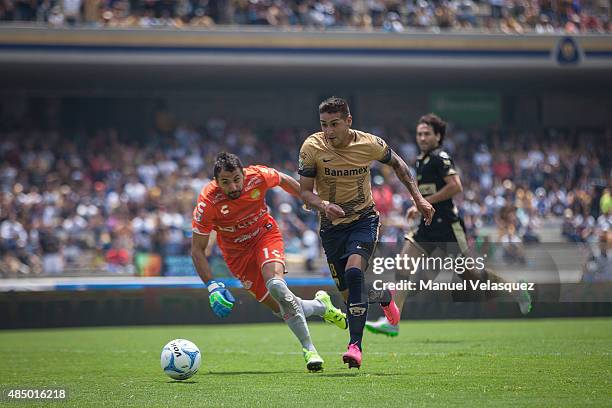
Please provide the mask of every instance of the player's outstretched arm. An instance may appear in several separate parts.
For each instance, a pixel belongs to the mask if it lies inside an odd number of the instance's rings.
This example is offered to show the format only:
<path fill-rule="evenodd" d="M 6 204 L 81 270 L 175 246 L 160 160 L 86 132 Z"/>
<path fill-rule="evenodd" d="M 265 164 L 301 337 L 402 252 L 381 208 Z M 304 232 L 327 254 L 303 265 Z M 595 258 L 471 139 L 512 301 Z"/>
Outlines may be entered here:
<path fill-rule="evenodd" d="M 191 248 L 192 259 L 196 270 L 209 291 L 209 302 L 212 309 L 215 314 L 220 317 L 226 317 L 231 313 L 235 300 L 231 293 L 222 282 L 218 282 L 212 279 L 212 272 L 206 256 L 206 251 L 209 241 L 209 235 L 203 235 L 194 233 L 192 237 L 192 250 Z"/>
<path fill-rule="evenodd" d="M 288 193 L 300 199 L 301 199 L 300 185 L 299 182 L 292 177 L 283 173 L 279 172 L 280 176 L 280 181 L 279 186 Z"/>
<path fill-rule="evenodd" d="M 212 273 L 206 254 L 209 243 L 210 236 L 193 233 L 192 238 L 191 254 L 194 265 L 198 274 L 204 283 L 212 280 Z"/>
<path fill-rule="evenodd" d="M 392 152 L 392 156 L 390 161 L 386 163 L 388 165 L 392 167 L 399 180 L 403 183 L 410 193 L 418 210 L 423 216 L 425 220 L 425 224 L 430 225 L 435 211 L 432 205 L 423 197 L 418 189 L 417 184 L 413 177 L 411 175 L 408 167 L 401 157 L 400 157 L 394 152 Z"/>
<path fill-rule="evenodd" d="M 210 232 L 208 244 L 205 251 L 205 256 L 207 257 L 211 256 L 216 240 L 217 234 L 215 230 L 214 230 Z"/>
<path fill-rule="evenodd" d="M 312 208 L 324 213 L 329 220 L 333 221 L 338 218 L 343 217 L 345 214 L 341 207 L 333 203 L 330 203 L 321 199 L 314 191 L 314 187 L 315 179 L 311 177 L 300 176 L 300 195 L 307 207 Z"/>

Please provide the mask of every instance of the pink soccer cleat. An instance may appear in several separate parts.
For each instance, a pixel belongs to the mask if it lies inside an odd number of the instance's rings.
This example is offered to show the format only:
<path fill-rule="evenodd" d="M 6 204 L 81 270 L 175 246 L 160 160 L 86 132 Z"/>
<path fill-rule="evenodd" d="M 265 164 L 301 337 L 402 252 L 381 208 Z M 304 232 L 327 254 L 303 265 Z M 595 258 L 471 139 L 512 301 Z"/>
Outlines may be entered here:
<path fill-rule="evenodd" d="M 356 343 L 354 344 L 349 344 L 347 352 L 343 354 L 342 358 L 344 363 L 347 364 L 349 369 L 355 367 L 359 369 L 361 365 L 362 357 L 362 353 Z"/>
<path fill-rule="evenodd" d="M 384 314 L 390 324 L 394 326 L 398 325 L 398 324 L 400 320 L 400 314 L 401 316 L 399 309 L 393 299 L 392 297 L 391 300 L 388 306 L 384 307 L 382 307 Z M 393 296 L 394 292 L 394 291 L 390 292 Z"/>

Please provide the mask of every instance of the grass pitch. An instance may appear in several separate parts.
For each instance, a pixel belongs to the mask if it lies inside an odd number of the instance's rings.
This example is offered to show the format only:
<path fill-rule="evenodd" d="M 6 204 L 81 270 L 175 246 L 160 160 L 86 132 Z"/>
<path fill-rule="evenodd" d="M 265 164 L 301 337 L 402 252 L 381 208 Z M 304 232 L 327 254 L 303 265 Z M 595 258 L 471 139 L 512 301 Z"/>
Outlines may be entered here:
<path fill-rule="evenodd" d="M 3 366 L 0 383 L 2 388 L 68 387 L 69 402 L 44 402 L 45 405 L 91 407 L 148 406 L 214 407 L 297 406 L 320 407 L 351 406 L 383 407 L 388 406 L 612 406 L 612 319 L 576 319 L 530 320 L 499 320 L 402 322 L 399 338 L 390 338 L 366 333 L 364 361 L 361 370 L 348 370 L 341 362 L 341 354 L 345 349 L 349 334 L 329 325 L 311 322 L 311 332 L 325 363 L 323 373 L 306 373 L 298 342 L 283 324 L 182 326 L 0 331 L 0 355 Z M 178 337 L 189 339 L 198 345 L 203 354 L 200 372 L 190 380 L 178 383 L 165 376 L 158 365 L 161 349 L 167 341 Z M 0 405 L 15 406 L 40 405 L 44 403 L 4 402 Z"/>

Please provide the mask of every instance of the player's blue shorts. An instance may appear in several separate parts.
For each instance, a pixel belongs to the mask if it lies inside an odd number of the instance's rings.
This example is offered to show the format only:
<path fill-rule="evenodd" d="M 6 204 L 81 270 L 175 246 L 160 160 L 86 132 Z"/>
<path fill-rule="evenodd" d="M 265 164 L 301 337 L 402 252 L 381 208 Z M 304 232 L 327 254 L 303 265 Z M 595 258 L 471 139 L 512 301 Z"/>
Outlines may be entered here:
<path fill-rule="evenodd" d="M 357 220 L 351 223 L 343 225 L 338 225 L 320 232 L 323 247 L 332 276 L 337 286 L 340 291 L 347 289 L 344 278 L 344 274 L 348 258 L 351 254 L 360 254 L 368 263 L 374 251 L 378 239 L 379 221 L 379 215 L 374 211 L 365 214 Z"/>

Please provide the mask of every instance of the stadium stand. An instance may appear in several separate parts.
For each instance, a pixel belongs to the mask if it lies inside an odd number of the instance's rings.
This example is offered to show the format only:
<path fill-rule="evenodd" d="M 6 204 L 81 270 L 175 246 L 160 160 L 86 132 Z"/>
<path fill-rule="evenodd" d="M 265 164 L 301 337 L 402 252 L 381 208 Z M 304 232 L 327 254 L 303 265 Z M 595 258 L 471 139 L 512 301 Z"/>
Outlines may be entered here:
<path fill-rule="evenodd" d="M 0 5 L 0 21 L 28 21 L 58 27 L 80 24 L 98 27 L 197 27 L 212 28 L 218 25 L 265 26 L 282 29 L 303 30 L 351 29 L 364 31 L 381 30 L 389 32 L 403 32 L 412 30 L 443 31 L 477 31 L 519 34 L 528 32 L 545 33 L 610 33 L 610 2 L 603 0 L 460 0 L 441 1 L 435 0 L 387 1 L 305 0 L 242 0 L 220 1 L 170 0 L 123 0 L 113 1 L 91 0 L 48 0 L 36 2 L 21 0 L 5 0 Z"/>
<path fill-rule="evenodd" d="M 218 117 L 210 117 L 198 125 L 186 124 L 166 126 L 163 121 L 151 125 L 151 133 L 144 139 L 134 139 L 121 129 L 100 128 L 94 131 L 41 130 L 34 127 L 26 120 L 5 122 L 0 137 L 0 277 L 22 277 L 42 275 L 108 273 L 152 275 L 173 273 L 160 265 L 160 259 L 175 257 L 177 263 L 189 253 L 191 212 L 197 195 L 211 176 L 211 164 L 215 153 L 224 149 L 237 153 L 248 163 L 266 163 L 295 176 L 297 154 L 301 141 L 310 131 L 294 128 L 258 129 L 244 123 L 230 122 Z M 444 144 L 455 159 L 464 179 L 464 193 L 458 202 L 472 241 L 485 239 L 516 244 L 518 252 L 524 243 L 555 240 L 548 232 L 553 224 L 558 238 L 573 242 L 612 242 L 611 165 L 608 152 L 612 150 L 612 130 L 543 129 L 529 132 L 491 129 L 469 130 L 453 128 Z M 288 254 L 299 254 L 302 269 L 316 271 L 314 260 L 319 258 L 316 215 L 303 210 L 298 202 L 283 192 L 274 192 L 269 198 L 272 211 L 283 231 Z M 383 219 L 383 241 L 397 241 L 407 227 L 403 215 L 410 202 L 406 191 L 383 165 L 373 171 L 374 197 Z M 412 132 L 406 128 L 379 127 L 374 130 L 386 139 L 412 165 L 417 153 Z"/>

